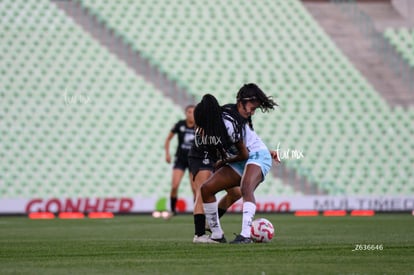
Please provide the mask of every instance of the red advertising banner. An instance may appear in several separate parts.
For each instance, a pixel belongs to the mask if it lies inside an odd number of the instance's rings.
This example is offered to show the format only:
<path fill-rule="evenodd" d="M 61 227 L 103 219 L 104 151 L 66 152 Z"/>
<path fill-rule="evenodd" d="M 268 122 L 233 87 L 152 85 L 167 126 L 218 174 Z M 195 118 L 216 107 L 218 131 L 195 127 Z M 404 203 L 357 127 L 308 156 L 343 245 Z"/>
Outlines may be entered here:
<path fill-rule="evenodd" d="M 84 213 L 99 212 L 124 213 L 148 213 L 158 209 L 160 211 L 169 209 L 169 203 L 167 198 L 163 197 L 144 198 L 142 197 L 123 197 L 121 198 L 43 198 L 21 199 L 0 199 L 0 214 L 21 214 L 37 212 L 50 212 L 54 213 L 65 212 L 80 212 Z M 388 212 L 399 211 L 414 211 L 414 196 L 305 196 L 277 197 L 270 196 L 266 197 L 256 197 L 257 212 L 292 212 L 300 210 L 315 210 L 319 211 L 330 210 L 344 210 L 348 211 L 357 210 L 371 210 Z M 193 203 L 192 198 L 179 198 L 180 204 L 179 211 L 185 213 L 191 213 L 193 209 Z M 242 209 L 242 201 L 239 200 L 229 208 L 228 212 L 240 212 Z"/>

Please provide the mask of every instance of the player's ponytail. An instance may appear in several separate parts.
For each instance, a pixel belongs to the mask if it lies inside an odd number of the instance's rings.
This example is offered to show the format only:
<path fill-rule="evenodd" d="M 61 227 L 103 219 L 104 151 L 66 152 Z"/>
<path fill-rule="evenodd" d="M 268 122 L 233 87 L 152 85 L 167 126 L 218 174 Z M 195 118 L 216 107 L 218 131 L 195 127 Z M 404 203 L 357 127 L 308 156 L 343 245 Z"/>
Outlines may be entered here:
<path fill-rule="evenodd" d="M 205 94 L 202 99 L 196 106 L 194 110 L 194 118 L 197 125 L 203 129 L 205 134 L 209 134 L 210 135 L 216 132 L 215 124 L 217 124 L 217 129 L 221 127 L 219 121 L 221 121 L 221 110 L 217 100 L 214 96 L 210 94 Z"/>
<path fill-rule="evenodd" d="M 204 141 L 207 141 L 211 144 L 204 144 L 206 145 L 215 146 L 221 152 L 224 147 L 225 149 L 228 145 L 229 139 L 227 131 L 223 121 L 222 114 L 222 110 L 217 100 L 214 96 L 210 94 L 205 94 L 202 99 L 196 106 L 194 110 L 194 116 L 195 122 L 197 126 L 203 129 L 203 133 L 205 137 Z M 214 143 L 213 145 L 214 141 L 220 141 L 220 143 Z"/>

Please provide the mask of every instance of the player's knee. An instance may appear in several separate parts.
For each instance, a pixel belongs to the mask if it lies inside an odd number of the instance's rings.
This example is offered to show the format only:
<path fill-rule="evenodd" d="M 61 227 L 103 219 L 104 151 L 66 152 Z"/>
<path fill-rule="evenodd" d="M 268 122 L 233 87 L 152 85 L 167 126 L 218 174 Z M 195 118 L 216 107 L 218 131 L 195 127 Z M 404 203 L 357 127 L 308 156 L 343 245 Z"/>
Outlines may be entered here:
<path fill-rule="evenodd" d="M 231 201 L 236 201 L 242 197 L 242 194 L 240 189 L 238 188 L 234 190 L 231 191 L 233 192 L 228 193 L 228 195 Z"/>
<path fill-rule="evenodd" d="M 171 187 L 174 189 L 178 189 L 180 185 L 180 181 L 173 181 Z"/>

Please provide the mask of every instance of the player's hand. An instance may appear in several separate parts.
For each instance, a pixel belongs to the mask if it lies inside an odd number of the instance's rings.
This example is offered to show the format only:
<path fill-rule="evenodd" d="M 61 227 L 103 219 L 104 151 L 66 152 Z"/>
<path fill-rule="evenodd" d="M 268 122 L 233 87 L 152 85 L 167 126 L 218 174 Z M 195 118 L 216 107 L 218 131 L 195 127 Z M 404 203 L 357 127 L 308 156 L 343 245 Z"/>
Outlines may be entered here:
<path fill-rule="evenodd" d="M 171 163 L 171 158 L 170 154 L 167 154 L 166 157 L 166 161 L 167 163 Z"/>
<path fill-rule="evenodd" d="M 214 171 L 216 171 L 222 167 L 226 164 L 226 162 L 222 160 L 218 160 L 214 165 Z"/>
<path fill-rule="evenodd" d="M 280 160 L 277 152 L 278 151 L 270 150 L 270 152 L 272 159 L 276 161 L 278 163 L 280 163 Z"/>

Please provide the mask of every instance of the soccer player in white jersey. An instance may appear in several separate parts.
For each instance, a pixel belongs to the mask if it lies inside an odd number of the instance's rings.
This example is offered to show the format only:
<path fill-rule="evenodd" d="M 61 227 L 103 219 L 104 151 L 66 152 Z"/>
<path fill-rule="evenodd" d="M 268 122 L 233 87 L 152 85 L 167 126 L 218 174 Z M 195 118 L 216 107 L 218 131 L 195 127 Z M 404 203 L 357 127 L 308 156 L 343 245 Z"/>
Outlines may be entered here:
<path fill-rule="evenodd" d="M 207 145 L 216 147 L 221 154 L 221 159 L 215 163 L 216 172 L 201 186 L 201 193 L 203 201 L 203 206 L 206 218 L 212 232 L 211 239 L 219 243 L 226 242 L 218 217 L 217 202 L 215 196 L 219 191 L 229 189 L 236 186 L 240 186 L 243 200 L 243 215 L 241 231 L 231 243 L 236 244 L 252 243 L 250 236 L 251 226 L 256 210 L 254 191 L 264 179 L 272 164 L 272 158 L 277 160 L 277 151 L 269 151 L 261 139 L 254 131 L 251 121 L 251 117 L 259 107 L 264 113 L 278 105 L 255 84 L 251 83 L 243 86 L 239 91 L 237 97 L 237 103 L 220 107 L 215 97 L 209 94 L 205 95 L 202 100 L 196 107 L 194 112 L 195 122 L 204 132 L 204 141 Z"/>

